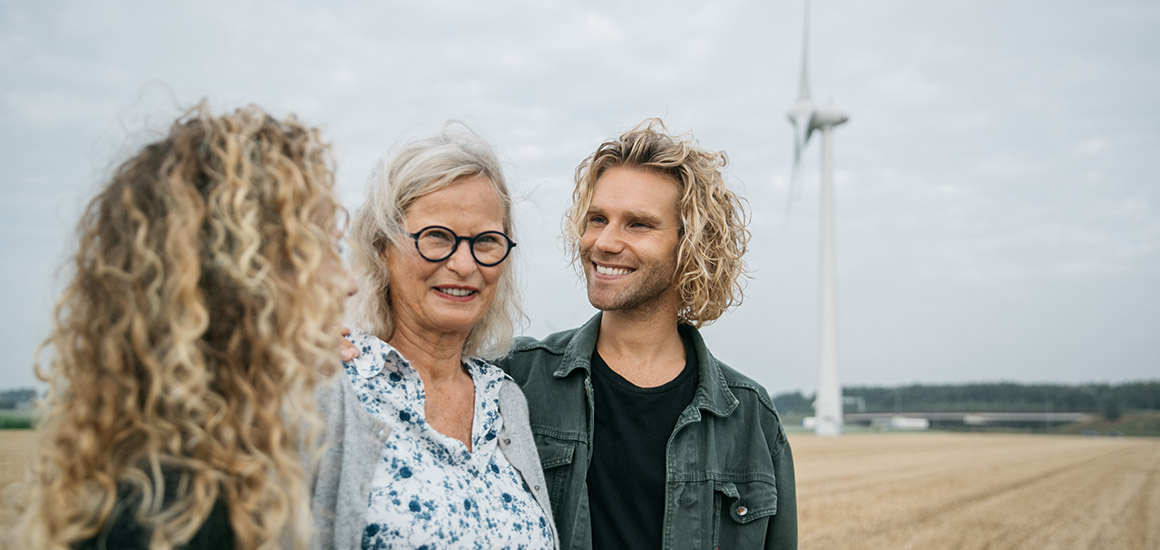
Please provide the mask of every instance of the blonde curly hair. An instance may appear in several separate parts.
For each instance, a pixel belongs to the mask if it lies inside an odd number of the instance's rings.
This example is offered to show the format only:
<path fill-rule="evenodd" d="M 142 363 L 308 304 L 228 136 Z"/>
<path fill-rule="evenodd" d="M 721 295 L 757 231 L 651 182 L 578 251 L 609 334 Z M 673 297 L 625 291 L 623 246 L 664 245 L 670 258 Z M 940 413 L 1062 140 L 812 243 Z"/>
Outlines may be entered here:
<path fill-rule="evenodd" d="M 743 297 L 742 279 L 749 273 L 743 258 L 751 235 L 746 227 L 749 218 L 743 198 L 727 188 L 721 172 L 727 164 L 726 153 L 703 150 L 689 135 L 671 136 L 661 119 L 647 119 L 616 139 L 606 141 L 577 167 L 572 205 L 564 217 L 564 242 L 576 266 L 580 265 L 580 245 L 597 180 L 610 168 L 622 167 L 653 171 L 671 178 L 679 187 L 680 242 L 677 261 L 677 284 L 680 298 L 678 321 L 700 328 L 714 321 L 730 308 L 741 304 Z"/>
<path fill-rule="evenodd" d="M 334 229 L 343 211 L 333 192 L 333 168 L 328 148 L 315 131 L 292 118 L 278 121 L 252 105 L 225 116 L 211 116 L 204 103 L 180 116 L 164 139 L 151 144 L 117 168 L 110 181 L 89 205 L 80 222 L 72 278 L 56 308 L 55 329 L 43 345 L 52 352 L 46 373 L 38 359 L 37 376 L 51 384 L 40 422 L 38 460 L 15 535 L 20 548 L 64 549 L 100 533 L 126 488 L 142 496 L 137 508 L 124 512 L 151 532 L 150 548 L 171 548 L 184 544 L 196 533 L 216 503 L 224 503 L 238 549 L 307 548 L 310 535 L 310 493 L 300 449 L 316 450 L 322 424 L 313 406 L 313 386 L 337 366 L 336 336 L 342 313 L 341 264 Z"/>

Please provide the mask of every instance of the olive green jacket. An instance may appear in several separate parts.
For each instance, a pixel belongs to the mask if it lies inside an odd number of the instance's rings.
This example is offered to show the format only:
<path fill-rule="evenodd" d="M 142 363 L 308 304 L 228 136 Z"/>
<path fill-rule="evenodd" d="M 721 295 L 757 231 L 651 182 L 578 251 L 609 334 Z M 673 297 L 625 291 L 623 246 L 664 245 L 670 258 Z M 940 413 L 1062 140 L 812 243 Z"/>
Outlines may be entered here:
<path fill-rule="evenodd" d="M 699 380 L 694 399 L 680 415 L 668 443 L 665 506 L 662 539 L 664 549 L 794 549 L 798 546 L 794 473 L 791 450 L 779 417 L 767 393 L 760 385 L 715 359 L 708 351 L 700 335 L 694 329 L 693 336 L 699 367 Z M 592 449 L 594 419 L 590 361 L 599 333 L 601 314 L 596 315 L 582 327 L 553 334 L 542 340 L 518 338 L 508 356 L 497 362 L 522 388 L 529 405 L 531 427 L 544 472 L 563 550 L 591 550 L 591 525 L 586 480 Z"/>

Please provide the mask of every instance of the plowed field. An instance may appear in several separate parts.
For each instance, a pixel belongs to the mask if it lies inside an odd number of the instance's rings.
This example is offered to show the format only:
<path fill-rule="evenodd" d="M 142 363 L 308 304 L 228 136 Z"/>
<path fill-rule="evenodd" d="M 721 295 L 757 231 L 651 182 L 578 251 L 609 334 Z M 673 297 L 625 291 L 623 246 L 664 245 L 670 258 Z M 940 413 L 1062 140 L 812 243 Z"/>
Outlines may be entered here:
<path fill-rule="evenodd" d="M 0 493 L 10 482 L 22 479 L 23 473 L 31 454 L 34 450 L 35 434 L 32 430 L 0 430 Z"/>
<path fill-rule="evenodd" d="M 5 530 L 10 528 L 8 523 L 13 519 L 12 511 L 23 493 L 20 481 L 24 478 L 25 469 L 35 446 L 35 433 L 30 430 L 0 430 L 0 539 L 4 539 Z M 0 547 L 4 546 L 3 541 L 0 540 Z"/>
<path fill-rule="evenodd" d="M 1160 439 L 1043 436 L 927 434 L 851 435 L 838 438 L 791 436 L 797 475 L 800 547 L 804 549 L 1129 549 L 1152 550 L 1160 548 Z"/>
<path fill-rule="evenodd" d="M 922 434 L 849 435 L 838 438 L 818 438 L 807 435 L 791 435 L 797 475 L 800 547 L 804 550 L 842 549 L 1095 549 L 1160 550 L 1160 439 L 1003 435 Z M 0 495 L 11 481 L 18 480 L 34 435 L 28 431 L 0 431 Z"/>

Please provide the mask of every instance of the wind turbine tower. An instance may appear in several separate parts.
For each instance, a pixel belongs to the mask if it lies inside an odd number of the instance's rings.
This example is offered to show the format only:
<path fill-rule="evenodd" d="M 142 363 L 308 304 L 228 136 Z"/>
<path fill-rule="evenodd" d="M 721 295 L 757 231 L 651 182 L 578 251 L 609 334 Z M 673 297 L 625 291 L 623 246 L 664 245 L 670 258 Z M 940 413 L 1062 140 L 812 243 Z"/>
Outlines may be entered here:
<path fill-rule="evenodd" d="M 805 0 L 801 75 L 798 101 L 787 115 L 794 128 L 794 159 L 791 180 L 791 188 L 797 183 L 802 152 L 814 130 L 820 130 L 822 135 L 821 154 L 821 176 L 819 293 L 820 349 L 819 381 L 815 403 L 815 434 L 822 436 L 841 435 L 843 423 L 843 407 L 841 391 L 837 376 L 837 346 L 835 290 L 835 245 L 831 145 L 832 128 L 849 120 L 847 114 L 831 106 L 819 106 L 811 100 L 808 79 L 808 56 L 809 0 Z"/>

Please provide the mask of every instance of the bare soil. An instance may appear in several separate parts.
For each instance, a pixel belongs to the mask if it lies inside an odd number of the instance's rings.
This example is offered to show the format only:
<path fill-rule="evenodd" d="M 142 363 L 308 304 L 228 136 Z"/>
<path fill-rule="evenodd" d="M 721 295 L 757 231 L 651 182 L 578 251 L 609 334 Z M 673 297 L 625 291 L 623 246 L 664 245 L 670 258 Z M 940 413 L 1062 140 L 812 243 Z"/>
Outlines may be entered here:
<path fill-rule="evenodd" d="M 865 549 L 1131 549 L 1160 549 L 1160 439 L 1057 436 L 922 433 L 849 435 L 837 438 L 791 435 L 797 474 L 800 547 L 804 550 L 830 548 Z"/>
<path fill-rule="evenodd" d="M 1160 550 L 1160 439 L 1029 435 L 896 433 L 848 435 L 836 438 L 822 438 L 801 434 L 790 434 L 796 467 L 800 548 L 997 550 L 1014 549 L 1125 549 Z M 0 431 L 0 497 L 11 498 L 19 491 L 36 433 L 28 430 Z"/>
<path fill-rule="evenodd" d="M 14 510 L 19 504 L 26 488 L 24 483 L 27 468 L 35 447 L 35 432 L 31 430 L 0 430 L 0 528 L 0 539 L 14 517 Z M 4 541 L 0 540 L 1 548 Z"/>
<path fill-rule="evenodd" d="M 35 432 L 31 430 L 0 430 L 0 491 L 10 483 L 23 479 L 24 472 L 35 446 Z"/>

